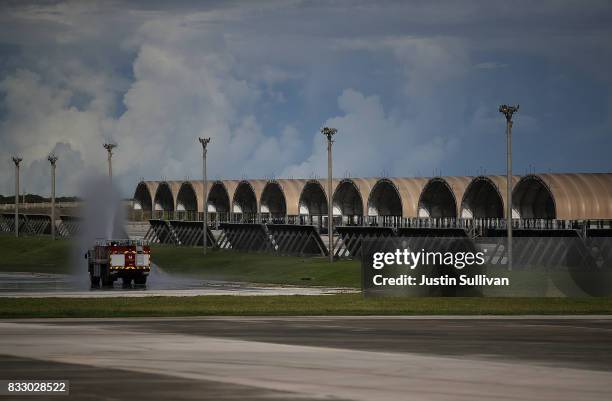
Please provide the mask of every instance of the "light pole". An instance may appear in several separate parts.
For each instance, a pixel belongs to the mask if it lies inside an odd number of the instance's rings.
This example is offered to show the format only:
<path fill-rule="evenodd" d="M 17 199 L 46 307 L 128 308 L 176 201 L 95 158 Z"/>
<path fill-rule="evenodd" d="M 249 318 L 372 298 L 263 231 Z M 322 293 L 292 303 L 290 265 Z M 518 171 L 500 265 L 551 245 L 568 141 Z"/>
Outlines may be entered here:
<path fill-rule="evenodd" d="M 102 146 L 107 150 L 108 156 L 108 166 L 109 178 L 111 185 L 112 183 L 112 161 L 113 149 L 117 147 L 117 144 L 111 143 L 106 143 Z"/>
<path fill-rule="evenodd" d="M 333 241 L 333 202 L 332 173 L 332 154 L 333 136 L 337 133 L 337 129 L 328 127 L 324 127 L 320 129 L 322 134 L 327 137 L 328 165 L 328 229 L 329 251 L 329 262 L 333 263 L 334 258 Z"/>
<path fill-rule="evenodd" d="M 207 252 L 207 235 L 208 215 L 207 194 L 208 196 L 207 185 L 207 168 L 206 164 L 207 150 L 207 146 L 211 139 L 209 138 L 201 138 L 200 136 L 199 141 L 202 145 L 203 157 L 203 217 L 203 251 L 205 256 Z"/>
<path fill-rule="evenodd" d="M 51 192 L 51 231 L 52 239 L 54 240 L 56 239 L 55 220 L 55 183 L 56 163 L 58 159 L 54 154 L 48 155 L 48 161 L 50 162 L 51 166 L 52 177 L 51 186 L 52 191 Z"/>
<path fill-rule="evenodd" d="M 22 160 L 22 158 L 17 156 L 13 156 L 12 159 L 16 167 L 15 174 L 16 174 L 15 185 L 15 236 L 18 237 L 19 235 L 19 221 L 18 217 L 19 201 L 19 175 L 20 163 Z"/>
<path fill-rule="evenodd" d="M 507 123 L 506 125 L 507 145 L 507 192 L 506 223 L 507 227 L 508 269 L 510 272 L 512 269 L 512 127 L 513 123 L 512 118 L 514 113 L 518 112 L 519 105 L 513 106 L 504 105 L 499 106 L 499 112 L 505 115 Z"/>

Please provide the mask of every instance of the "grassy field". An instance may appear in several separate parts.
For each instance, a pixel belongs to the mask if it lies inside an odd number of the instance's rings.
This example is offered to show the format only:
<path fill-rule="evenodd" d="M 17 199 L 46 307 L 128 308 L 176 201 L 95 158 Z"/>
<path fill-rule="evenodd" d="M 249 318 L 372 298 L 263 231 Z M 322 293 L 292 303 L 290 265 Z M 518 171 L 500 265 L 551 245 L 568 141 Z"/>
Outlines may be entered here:
<path fill-rule="evenodd" d="M 63 299 L 59 298 L 0 298 L 0 318 L 53 317 L 189 316 L 226 315 L 420 315 L 427 314 L 468 315 L 573 314 L 612 314 L 612 298 L 376 298 L 364 299 L 358 294 L 319 296 L 227 296 Z M 182 248 L 155 246 L 153 250 L 153 261 L 169 273 L 194 276 L 201 278 L 285 284 L 359 287 L 359 263 L 355 261 L 340 261 L 331 265 L 324 258 L 301 258 L 219 251 L 210 252 L 205 258 L 200 248 Z M 60 273 L 69 273 L 72 244 L 66 240 L 51 241 L 49 237 L 24 237 L 17 239 L 8 235 L 0 235 L 0 271 L 14 271 Z"/>
<path fill-rule="evenodd" d="M 201 248 L 157 246 L 152 251 L 153 261 L 168 273 L 187 275 L 201 278 L 260 283 L 290 284 L 294 285 L 360 287 L 360 265 L 358 261 L 341 260 L 329 265 L 327 258 L 306 258 L 282 256 L 275 256 L 268 254 L 244 253 L 228 251 L 213 251 L 204 256 Z"/>
<path fill-rule="evenodd" d="M 152 261 L 166 272 L 173 274 L 193 276 L 198 278 L 278 284 L 289 284 L 307 286 L 329 286 L 360 287 L 360 267 L 357 261 L 339 261 L 330 266 L 325 258 L 304 258 L 252 253 L 243 253 L 228 251 L 210 251 L 206 257 L 202 254 L 202 248 L 161 246 L 154 246 L 152 252 Z M 11 235 L 0 235 L 0 249 L 2 253 L 0 260 L 0 271 L 21 272 L 70 273 L 71 267 L 71 258 L 72 242 L 64 239 L 53 241 L 48 237 L 21 237 L 17 239 Z"/>
<path fill-rule="evenodd" d="M 363 299 L 359 294 L 344 294 L 342 295 L 308 296 L 212 296 L 186 297 L 109 298 L 64 299 L 60 298 L 0 298 L 0 318 L 71 317 L 200 316 L 215 315 L 394 315 L 466 315 L 577 314 L 612 314 L 612 298 L 435 298 L 387 298 Z"/>
<path fill-rule="evenodd" d="M 58 273 L 70 273 L 70 262 L 72 245 L 70 241 L 65 239 L 59 239 L 53 242 L 49 237 L 35 236 L 27 236 L 16 238 L 14 236 L 4 234 L 0 236 L 0 249 L 1 253 L 0 262 L 0 271 L 23 272 Z"/>

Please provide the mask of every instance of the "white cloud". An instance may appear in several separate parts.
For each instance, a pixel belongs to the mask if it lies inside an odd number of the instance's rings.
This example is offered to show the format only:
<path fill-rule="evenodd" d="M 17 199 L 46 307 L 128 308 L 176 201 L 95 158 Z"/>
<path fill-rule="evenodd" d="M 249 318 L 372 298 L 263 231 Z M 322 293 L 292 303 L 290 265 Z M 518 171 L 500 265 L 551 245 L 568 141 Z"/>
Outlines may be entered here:
<path fill-rule="evenodd" d="M 24 174 L 28 172 L 28 165 L 36 166 L 46 163 L 47 154 L 61 144 L 70 144 L 71 151 L 78 153 L 90 166 L 100 164 L 104 158 L 100 151 L 102 146 L 94 148 L 89 144 L 98 142 L 104 135 L 105 120 L 102 114 L 88 109 L 80 110 L 70 104 L 75 91 L 66 88 L 62 88 L 44 83 L 40 76 L 27 70 L 19 70 L 14 75 L 6 77 L 0 84 L 0 89 L 5 95 L 6 117 L 0 125 L 1 132 L 10 134 L 0 136 L 0 143 L 4 157 L 8 158 L 8 153 L 19 153 L 24 159 Z M 74 164 L 77 160 L 72 158 L 63 163 L 70 175 L 82 170 L 83 162 Z M 2 175 L 4 191 L 11 189 L 12 175 Z M 65 186 L 65 191 L 73 191 L 75 187 Z M 38 186 L 30 186 L 32 191 L 38 190 Z M 41 182 L 36 178 L 31 178 L 31 182 Z"/>
<path fill-rule="evenodd" d="M 263 133 L 257 118 L 248 111 L 261 99 L 262 93 L 256 80 L 248 81 L 235 76 L 235 59 L 223 49 L 222 36 L 214 34 L 215 29 L 200 28 L 198 24 L 210 17 L 204 14 L 157 17 L 139 27 L 128 42 L 137 52 L 133 63 L 133 81 L 125 89 L 123 100 L 125 111 L 117 117 L 113 117 L 113 99 L 123 87 L 123 76 L 113 82 L 73 59 L 56 61 L 52 72 L 43 77 L 29 70 L 20 70 L 3 80 L 0 89 L 5 95 L 6 118 L 2 123 L 2 132 L 11 134 L 0 136 L 2 148 L 23 154 L 25 167 L 23 174 L 43 172 L 49 150 L 64 143 L 70 144 L 72 151 L 82 156 L 79 162 L 74 158 L 60 161 L 72 175 L 93 166 L 103 170 L 105 157 L 101 144 L 108 139 L 120 144 L 114 155 L 114 174 L 130 179 L 122 184 L 126 195 L 133 188 L 135 177 L 179 179 L 200 176 L 201 147 L 197 141 L 198 136 L 212 137 L 209 153 L 210 176 L 230 177 L 277 174 L 284 165 L 291 162 L 301 141 L 294 127 L 284 127 L 276 136 Z M 261 77 L 268 85 L 292 78 L 277 68 Z M 67 191 L 76 191 L 78 181 L 62 177 Z M 4 174 L 2 186 L 8 192 L 13 175 Z M 35 187 L 46 188 L 45 180 L 35 179 Z M 282 93 L 276 92 L 277 102 Z"/>
<path fill-rule="evenodd" d="M 338 104 L 342 112 L 341 115 L 328 119 L 323 125 L 338 128 L 333 149 L 335 176 L 343 176 L 347 173 L 353 176 L 372 176 L 379 175 L 384 171 L 391 175 L 414 175 L 419 171 L 427 171 L 438 167 L 443 155 L 455 146 L 454 142 L 441 137 L 426 137 L 410 120 L 398 120 L 385 113 L 378 96 L 366 96 L 353 89 L 347 89 L 338 98 Z M 289 167 L 283 173 L 287 176 L 323 176 L 327 170 L 327 156 L 326 139 L 319 133 L 315 133 L 313 140 L 313 153 L 306 161 Z"/>
<path fill-rule="evenodd" d="M 300 148 L 301 141 L 295 128 L 288 126 L 280 129 L 279 133 L 264 133 L 256 116 L 250 112 L 257 103 L 262 101 L 262 91 L 256 79 L 249 80 L 241 79 L 236 72 L 236 59 L 223 49 L 222 37 L 212 34 L 222 43 L 206 38 L 207 29 L 194 31 L 190 24 L 195 20 L 192 16 L 185 19 L 172 18 L 164 23 L 151 23 L 139 30 L 138 36 L 142 42 L 134 63 L 134 81 L 124 97 L 126 111 L 117 121 L 115 132 L 122 147 L 122 153 L 145 155 L 137 158 L 121 158 L 118 167 L 120 173 L 126 174 L 135 169 L 141 175 L 154 179 L 160 177 L 177 178 L 200 176 L 201 151 L 197 137 L 211 137 L 208 155 L 210 177 L 229 178 L 233 177 L 275 175 L 286 165 L 292 162 Z M 276 70 L 276 82 L 291 77 Z M 269 77 L 262 77 L 269 84 Z"/>

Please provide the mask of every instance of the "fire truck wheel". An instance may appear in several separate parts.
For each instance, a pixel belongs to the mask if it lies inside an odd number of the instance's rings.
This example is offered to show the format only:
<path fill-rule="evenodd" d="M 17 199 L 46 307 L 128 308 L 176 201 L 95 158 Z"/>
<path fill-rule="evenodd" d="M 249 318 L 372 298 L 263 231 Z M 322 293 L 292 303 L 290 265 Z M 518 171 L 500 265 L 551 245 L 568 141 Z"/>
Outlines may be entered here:
<path fill-rule="evenodd" d="M 138 276 L 134 278 L 134 282 L 136 286 L 146 286 L 147 277 L 143 275 L 142 276 Z"/>

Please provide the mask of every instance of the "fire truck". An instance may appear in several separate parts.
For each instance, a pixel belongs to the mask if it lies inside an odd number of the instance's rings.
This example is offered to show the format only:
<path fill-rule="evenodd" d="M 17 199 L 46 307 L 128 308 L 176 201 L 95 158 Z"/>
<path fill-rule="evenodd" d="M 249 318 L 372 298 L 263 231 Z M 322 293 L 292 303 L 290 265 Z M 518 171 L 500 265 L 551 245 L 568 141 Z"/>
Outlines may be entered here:
<path fill-rule="evenodd" d="M 112 287 L 114 282 L 120 277 L 122 280 L 123 288 L 132 288 L 132 281 L 135 287 L 142 287 L 146 286 L 147 278 L 151 270 L 150 251 L 150 247 L 147 242 L 139 240 L 125 240 L 98 240 L 93 248 L 88 251 L 86 255 L 88 262 L 88 270 L 91 282 L 91 288 L 97 288 Z"/>

